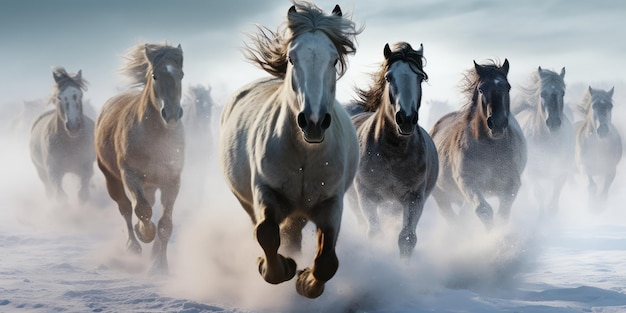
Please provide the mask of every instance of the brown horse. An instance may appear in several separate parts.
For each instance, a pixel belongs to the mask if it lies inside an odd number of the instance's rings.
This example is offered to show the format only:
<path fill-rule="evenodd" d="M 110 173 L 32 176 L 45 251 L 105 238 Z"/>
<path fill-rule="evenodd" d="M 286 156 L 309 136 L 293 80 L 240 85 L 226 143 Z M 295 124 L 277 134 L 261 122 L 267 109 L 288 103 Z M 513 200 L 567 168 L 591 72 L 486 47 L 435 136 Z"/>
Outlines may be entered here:
<path fill-rule="evenodd" d="M 622 143 L 621 138 L 616 128 L 611 122 L 614 87 L 607 91 L 598 89 L 594 89 L 589 86 L 578 109 L 586 117 L 575 124 L 576 140 L 576 161 L 583 174 L 587 176 L 589 193 L 591 197 L 592 204 L 602 208 L 605 204 L 608 194 L 608 190 L 616 175 L 616 168 L 622 156 Z M 598 194 L 595 178 L 602 179 L 601 189 Z"/>
<path fill-rule="evenodd" d="M 93 174 L 93 167 L 95 156 L 93 139 L 94 127 L 94 121 L 83 114 L 83 92 L 86 88 L 86 81 L 82 79 L 82 70 L 74 75 L 69 75 L 63 67 L 54 67 L 53 72 L 53 77 L 55 81 L 55 89 L 50 101 L 57 106 L 55 110 L 45 112 L 36 119 L 32 127 L 30 141 L 30 148 L 31 158 L 46 189 L 47 195 L 61 201 L 65 200 L 67 196 L 62 187 L 62 180 L 66 173 L 72 173 L 80 176 L 81 184 L 79 192 L 79 200 L 84 203 L 89 197 L 89 183 Z"/>
<path fill-rule="evenodd" d="M 374 85 L 368 90 L 357 89 L 360 99 L 355 102 L 361 106 L 365 112 L 354 115 L 352 120 L 356 128 L 360 146 L 360 162 L 353 189 L 348 194 L 357 217 L 363 215 L 367 221 L 369 235 L 374 236 L 381 232 L 377 210 L 385 203 L 390 201 L 398 204 L 393 213 L 402 216 L 403 225 L 398 237 L 398 247 L 403 258 L 410 256 L 417 242 L 416 228 L 423 211 L 424 204 L 434 187 L 438 176 L 438 157 L 435 145 L 426 130 L 418 125 L 418 116 L 422 95 L 421 83 L 426 80 L 427 76 L 423 69 L 423 45 L 416 51 L 407 42 L 398 42 L 391 49 L 387 43 L 383 50 L 385 59 L 374 79 Z"/>
<path fill-rule="evenodd" d="M 487 228 L 491 228 L 493 221 L 493 209 L 485 198 L 490 195 L 499 197 L 500 208 L 498 213 L 502 221 L 507 221 L 510 214 L 510 210 L 521 184 L 520 177 L 526 164 L 527 154 L 525 138 L 519 125 L 510 110 L 510 101 L 509 92 L 511 87 L 507 79 L 509 64 L 507 59 L 500 67 L 496 64 L 479 65 L 474 62 L 474 68 L 465 75 L 464 90 L 468 97 L 469 104 L 459 111 L 453 112 L 444 116 L 436 123 L 431 131 L 431 135 L 438 149 L 441 170 L 433 195 L 443 216 L 453 221 L 456 217 L 452 207 L 452 203 L 470 205 Z"/>
<path fill-rule="evenodd" d="M 103 107 L 96 122 L 95 139 L 98 165 L 105 177 L 109 194 L 116 203 L 126 223 L 128 234 L 127 249 L 139 254 L 142 249 L 134 234 L 144 243 L 155 241 L 152 249 L 153 271 L 167 272 L 167 245 L 172 233 L 172 211 L 180 186 L 180 178 L 184 157 L 184 131 L 180 120 L 182 116 L 181 99 L 181 83 L 183 76 L 183 53 L 181 47 L 173 47 L 166 44 L 141 44 L 132 48 L 127 55 L 128 59 L 123 71 L 135 85 L 143 87 L 142 90 L 131 90 L 110 98 Z M 156 189 L 161 191 L 162 215 L 157 226 L 151 221 Z M 132 222 L 132 209 L 139 220 L 133 231 Z M 131 198 L 127 196 L 125 189 Z"/>

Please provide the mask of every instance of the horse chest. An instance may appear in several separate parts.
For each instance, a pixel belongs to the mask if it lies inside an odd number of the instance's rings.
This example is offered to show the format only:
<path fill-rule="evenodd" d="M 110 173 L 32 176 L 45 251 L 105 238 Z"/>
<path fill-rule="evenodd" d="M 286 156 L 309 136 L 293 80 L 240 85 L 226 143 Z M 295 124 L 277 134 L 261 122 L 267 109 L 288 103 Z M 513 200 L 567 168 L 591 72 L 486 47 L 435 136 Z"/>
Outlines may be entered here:
<path fill-rule="evenodd" d="M 184 140 L 182 137 L 182 131 L 158 136 L 130 136 L 129 138 L 125 156 L 123 162 L 127 167 L 132 169 L 147 180 L 161 181 L 176 178 L 182 170 L 184 159 Z"/>

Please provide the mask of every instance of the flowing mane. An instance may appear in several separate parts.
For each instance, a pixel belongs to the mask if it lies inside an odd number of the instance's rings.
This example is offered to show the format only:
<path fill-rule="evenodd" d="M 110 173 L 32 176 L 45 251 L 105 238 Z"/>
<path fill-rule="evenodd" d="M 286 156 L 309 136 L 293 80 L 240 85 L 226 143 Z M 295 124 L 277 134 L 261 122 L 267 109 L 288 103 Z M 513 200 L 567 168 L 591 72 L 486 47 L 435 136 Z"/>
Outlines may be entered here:
<path fill-rule="evenodd" d="M 355 38 L 363 29 L 357 29 L 353 21 L 336 14 L 325 15 L 323 11 L 312 3 L 302 1 L 294 1 L 295 12 L 289 14 L 287 21 L 275 32 L 263 26 L 257 26 L 257 33 L 248 35 L 252 43 L 246 43 L 243 51 L 244 55 L 248 60 L 275 77 L 281 78 L 285 77 L 288 62 L 287 55 L 287 50 L 290 43 L 294 38 L 306 32 L 321 31 L 328 36 L 335 46 L 339 54 L 339 61 L 337 65 L 337 71 L 340 78 L 347 69 L 347 55 L 356 53 Z"/>
<path fill-rule="evenodd" d="M 357 88 L 356 91 L 359 98 L 354 102 L 358 105 L 362 106 L 366 112 L 372 112 L 376 111 L 383 101 L 385 94 L 386 80 L 385 75 L 391 65 L 397 61 L 402 61 L 410 63 L 413 70 L 416 73 L 424 75 L 424 80 L 428 79 L 427 75 L 423 70 L 425 60 L 424 56 L 412 48 L 410 44 L 405 42 L 397 42 L 393 47 L 389 56 L 382 63 L 378 72 L 372 75 L 374 83 L 372 87 L 369 90 Z"/>
<path fill-rule="evenodd" d="M 482 67 L 485 77 L 480 77 L 474 66 L 463 74 L 463 78 L 461 82 L 461 92 L 465 95 L 467 103 L 461 108 L 462 111 L 469 112 L 468 118 L 470 119 L 476 107 L 478 92 L 478 86 L 481 80 L 492 78 L 499 76 L 505 80 L 507 80 L 506 76 L 500 71 L 501 65 L 499 61 L 490 59 L 487 64 L 478 64 Z"/>
<path fill-rule="evenodd" d="M 527 109 L 534 109 L 540 101 L 537 101 L 541 96 L 542 89 L 546 86 L 554 86 L 554 87 L 564 91 L 566 87 L 566 85 L 561 75 L 551 70 L 541 69 L 541 74 L 537 71 L 533 71 L 527 84 L 520 87 L 522 100 L 512 110 L 516 114 Z"/>
<path fill-rule="evenodd" d="M 587 89 L 583 97 L 582 102 L 578 104 L 577 108 L 579 112 L 585 116 L 591 111 L 592 106 L 594 102 L 601 102 L 612 103 L 613 101 L 612 97 L 609 93 L 602 90 L 593 89 L 593 96 L 588 88 Z"/>
<path fill-rule="evenodd" d="M 181 68 L 183 60 L 182 51 L 176 47 L 170 45 L 166 43 L 160 44 L 142 44 L 140 43 L 129 49 L 125 56 L 126 61 L 124 65 L 120 70 L 123 75 L 129 78 L 131 87 L 140 87 L 146 84 L 149 74 L 151 74 L 151 63 L 155 66 L 165 60 L 171 61 Z M 146 50 L 150 51 L 153 56 L 154 54 L 154 60 L 149 60 L 146 54 Z"/>
<path fill-rule="evenodd" d="M 49 99 L 49 103 L 55 104 L 58 102 L 58 98 L 59 92 L 70 86 L 72 86 L 81 89 L 82 91 L 86 91 L 88 82 L 82 78 L 80 70 L 79 73 L 72 75 L 67 72 L 64 67 L 56 66 L 52 68 L 53 74 L 55 78 L 56 83 L 52 94 Z"/>

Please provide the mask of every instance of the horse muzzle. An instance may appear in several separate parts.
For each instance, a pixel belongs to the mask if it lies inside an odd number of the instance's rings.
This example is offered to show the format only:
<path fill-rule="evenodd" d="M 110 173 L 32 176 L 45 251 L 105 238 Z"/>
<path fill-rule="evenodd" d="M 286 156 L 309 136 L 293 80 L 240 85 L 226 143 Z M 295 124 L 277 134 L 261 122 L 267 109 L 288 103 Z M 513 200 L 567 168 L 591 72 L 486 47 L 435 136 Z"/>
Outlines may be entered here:
<path fill-rule="evenodd" d="M 161 116 L 164 121 L 167 125 L 174 125 L 181 119 L 183 115 L 183 111 L 182 107 L 178 106 L 178 107 L 169 109 L 163 108 L 161 110 Z"/>
<path fill-rule="evenodd" d="M 404 136 L 408 136 L 412 135 L 418 122 L 418 113 L 414 111 L 411 115 L 407 115 L 402 111 L 397 112 L 395 117 L 398 128 L 399 133 Z"/>
<path fill-rule="evenodd" d="M 78 134 L 82 126 L 82 122 L 79 120 L 75 121 L 67 121 L 65 124 L 65 128 L 68 132 L 68 133 L 71 137 L 75 137 L 79 135 Z"/>
<path fill-rule="evenodd" d="M 320 143 L 324 141 L 325 130 L 329 128 L 331 123 L 331 115 L 326 112 L 321 120 L 312 120 L 310 117 L 303 113 L 299 113 L 297 119 L 298 126 L 302 129 L 305 141 L 309 143 Z"/>
<path fill-rule="evenodd" d="M 558 131 L 560 127 L 562 122 L 560 118 L 556 117 L 558 118 L 549 118 L 546 120 L 546 124 L 549 130 L 552 132 Z"/>
<path fill-rule="evenodd" d="M 498 139 L 503 138 L 506 133 L 508 126 L 508 119 L 506 118 L 497 118 L 493 116 L 492 116 L 487 119 L 487 126 L 489 127 L 491 135 L 493 138 Z"/>

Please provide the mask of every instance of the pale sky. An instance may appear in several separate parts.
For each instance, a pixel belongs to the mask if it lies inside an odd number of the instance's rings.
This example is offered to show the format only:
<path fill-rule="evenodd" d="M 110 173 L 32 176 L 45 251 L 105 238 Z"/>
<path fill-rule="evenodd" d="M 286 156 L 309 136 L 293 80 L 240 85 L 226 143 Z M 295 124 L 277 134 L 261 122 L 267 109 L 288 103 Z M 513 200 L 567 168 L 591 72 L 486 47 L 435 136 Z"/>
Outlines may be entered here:
<path fill-rule="evenodd" d="M 3 74 L 0 79 L 0 105 L 11 105 L 26 100 L 48 97 L 52 88 L 51 66 L 63 66 L 70 72 L 81 70 L 91 85 L 85 95 L 98 108 L 123 85 L 124 79 L 116 72 L 122 64 L 122 54 L 137 42 L 149 41 L 181 43 L 184 53 L 185 84 L 211 84 L 215 98 L 222 102 L 236 88 L 266 74 L 245 61 L 239 49 L 246 38 L 245 32 L 255 31 L 255 23 L 274 29 L 284 20 L 291 3 L 286 0 L 179 0 L 88 1 L 74 0 L 0 0 L 0 37 Z M 404 40 L 416 47 L 423 42 L 430 81 L 424 87 L 424 98 L 457 102 L 460 97 L 457 86 L 463 71 L 472 66 L 472 60 L 479 62 L 492 58 L 508 59 L 511 65 L 509 79 L 514 89 L 525 81 L 538 66 L 556 70 L 566 66 L 566 83 L 600 84 L 609 85 L 626 81 L 626 40 L 622 32 L 626 29 L 626 2 L 611 0 L 578 1 L 566 0 L 489 1 L 483 0 L 398 0 L 394 1 L 362 0 L 332 1 L 325 0 L 314 2 L 328 12 L 338 3 L 365 30 L 358 37 L 357 55 L 349 58 L 348 73 L 339 81 L 337 95 L 340 101 L 350 100 L 353 86 L 366 87 L 370 82 L 368 74 L 378 70 L 384 44 Z M 626 91 L 616 89 L 616 95 Z"/>

